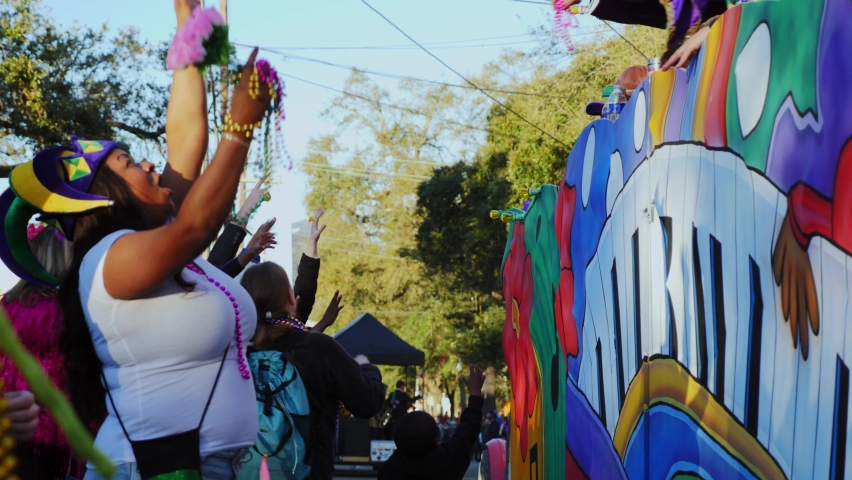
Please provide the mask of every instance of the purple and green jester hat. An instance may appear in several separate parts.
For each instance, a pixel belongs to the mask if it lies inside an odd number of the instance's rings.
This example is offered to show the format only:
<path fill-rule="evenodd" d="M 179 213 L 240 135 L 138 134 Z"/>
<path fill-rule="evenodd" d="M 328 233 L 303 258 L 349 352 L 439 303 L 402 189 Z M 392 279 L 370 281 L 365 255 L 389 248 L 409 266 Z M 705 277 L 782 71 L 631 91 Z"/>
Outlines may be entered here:
<path fill-rule="evenodd" d="M 10 188 L 0 195 L 0 217 L 4 222 L 0 232 L 0 258 L 11 271 L 23 280 L 38 284 L 57 285 L 58 281 L 43 268 L 31 250 L 27 236 L 27 225 L 34 215 L 41 214 L 41 219 L 58 228 L 69 240 L 73 240 L 74 225 L 79 214 L 112 205 L 109 198 L 88 194 L 95 176 L 106 158 L 119 145 L 110 141 L 90 141 L 71 136 L 71 145 L 53 147 L 42 150 L 33 159 L 14 168 L 9 177 Z"/>

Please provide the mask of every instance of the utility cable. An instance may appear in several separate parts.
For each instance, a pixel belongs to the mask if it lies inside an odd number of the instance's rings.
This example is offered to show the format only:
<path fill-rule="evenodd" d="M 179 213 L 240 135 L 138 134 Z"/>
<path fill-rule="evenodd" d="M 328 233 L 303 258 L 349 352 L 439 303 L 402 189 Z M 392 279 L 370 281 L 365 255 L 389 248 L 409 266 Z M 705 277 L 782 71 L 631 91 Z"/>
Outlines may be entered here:
<path fill-rule="evenodd" d="M 650 58 L 636 46 L 622 35 L 618 30 L 613 27 L 608 21 L 600 20 L 605 24 L 623 40 L 628 44 L 647 60 Z"/>
<path fill-rule="evenodd" d="M 466 82 L 496 103 L 545 135 L 549 137 L 556 142 L 570 149 L 570 146 L 560 140 L 536 124 L 532 122 L 497 99 L 481 88 L 476 85 L 420 44 L 389 19 L 371 5 L 365 0 L 361 0 L 365 5 L 381 17 L 398 31 L 438 62 L 457 75 Z"/>
<path fill-rule="evenodd" d="M 439 121 L 473 130 L 482 131 L 488 133 L 495 133 L 488 129 L 470 125 L 436 116 L 432 115 L 406 107 L 390 104 L 373 99 L 349 92 L 324 85 L 315 82 L 291 75 L 279 72 L 279 76 L 285 77 L 338 93 L 360 99 L 384 107 L 405 111 L 412 114 L 422 116 L 430 116 Z"/>
<path fill-rule="evenodd" d="M 563 95 L 556 95 L 532 92 L 499 89 L 484 87 L 477 88 L 467 85 L 456 84 L 434 80 L 391 73 L 368 69 L 363 68 L 352 65 L 340 64 L 319 59 L 276 51 L 266 47 L 259 47 L 262 50 L 282 55 L 286 59 L 292 59 L 325 65 L 341 69 L 352 70 L 372 75 L 401 80 L 410 80 L 418 82 L 471 90 L 478 90 L 480 89 L 492 92 L 513 95 L 531 96 L 543 98 L 566 99 L 571 98 Z M 232 44 L 236 46 L 249 48 L 249 46 L 237 43 Z"/>

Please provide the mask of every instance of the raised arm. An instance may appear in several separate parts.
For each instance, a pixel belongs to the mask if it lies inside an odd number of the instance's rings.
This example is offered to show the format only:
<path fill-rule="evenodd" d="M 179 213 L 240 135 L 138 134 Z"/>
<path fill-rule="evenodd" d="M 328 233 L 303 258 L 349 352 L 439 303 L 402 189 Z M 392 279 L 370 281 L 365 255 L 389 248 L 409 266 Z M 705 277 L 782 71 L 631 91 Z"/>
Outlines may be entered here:
<path fill-rule="evenodd" d="M 199 176 L 202 163 L 208 144 L 207 99 L 203 77 L 195 65 L 174 71 L 166 118 L 166 137 L 168 161 L 161 179 L 161 186 L 171 189 L 176 212 L 180 211 L 182 205 L 193 183 Z M 200 0 L 174 0 L 179 32 L 194 9 L 200 6 Z"/>
<path fill-rule="evenodd" d="M 172 223 L 150 230 L 136 232 L 125 235 L 116 241 L 107 254 L 104 269 L 104 281 L 107 292 L 114 298 L 123 299 L 138 298 L 179 272 L 212 242 L 228 214 L 237 190 L 240 175 L 245 165 L 250 139 L 236 133 L 225 133 L 209 166 L 192 186 L 184 201 L 183 206 Z M 242 79 L 234 91 L 231 114 L 234 121 L 242 125 L 256 123 L 261 120 L 270 102 L 269 90 L 265 84 L 260 85 L 259 94 L 255 100 L 250 97 L 248 86 L 257 52 L 256 48 L 242 71 Z M 107 161 L 107 168 L 122 168 L 111 164 L 112 156 Z"/>

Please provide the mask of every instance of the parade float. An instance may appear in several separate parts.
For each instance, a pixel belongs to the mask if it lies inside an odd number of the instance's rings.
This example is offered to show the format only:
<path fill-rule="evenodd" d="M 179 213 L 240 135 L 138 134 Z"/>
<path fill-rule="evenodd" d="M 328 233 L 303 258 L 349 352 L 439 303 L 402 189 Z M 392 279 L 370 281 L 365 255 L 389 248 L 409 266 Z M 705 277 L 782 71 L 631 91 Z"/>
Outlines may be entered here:
<path fill-rule="evenodd" d="M 503 339 L 511 386 L 511 430 L 507 456 L 510 479 L 852 478 L 852 455 L 849 368 L 852 363 L 852 302 L 852 98 L 846 90 L 852 77 L 852 32 L 845 23 L 852 18 L 852 1 L 818 0 L 806 5 L 790 1 L 746 3 L 730 9 L 714 24 L 704 44 L 687 69 L 654 72 L 635 92 L 617 120 L 593 120 L 574 143 L 561 182 L 532 190 L 528 208 L 499 211 L 493 215 L 510 224 L 502 271 L 506 316 Z"/>

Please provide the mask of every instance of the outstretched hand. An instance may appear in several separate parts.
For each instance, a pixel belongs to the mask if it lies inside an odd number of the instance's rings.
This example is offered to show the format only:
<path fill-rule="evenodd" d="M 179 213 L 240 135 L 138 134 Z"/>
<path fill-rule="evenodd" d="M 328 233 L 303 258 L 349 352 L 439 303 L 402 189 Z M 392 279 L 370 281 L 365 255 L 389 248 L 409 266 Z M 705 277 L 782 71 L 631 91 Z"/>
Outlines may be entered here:
<path fill-rule="evenodd" d="M 783 221 L 773 256 L 773 270 L 776 284 L 780 286 L 783 318 L 789 322 L 794 348 L 801 342 L 801 352 L 803 359 L 807 360 L 809 351 L 808 322 L 814 335 L 819 335 L 819 316 L 817 298 L 813 272 L 807 250 L 801 247 L 796 239 L 792 229 L 789 211 Z"/>
<path fill-rule="evenodd" d="M 468 388 L 470 396 L 482 396 L 482 388 L 485 381 L 485 377 L 482 371 L 478 366 L 470 365 L 469 368 L 469 377 L 462 377 L 462 379 Z"/>
<path fill-rule="evenodd" d="M 687 66 L 692 58 L 700 49 L 710 31 L 710 27 L 702 27 L 691 37 L 685 41 L 682 45 L 669 59 L 661 68 L 662 71 L 666 71 L 673 67 L 680 68 Z"/>
<path fill-rule="evenodd" d="M 263 194 L 264 183 L 267 179 L 262 177 L 254 186 L 249 193 L 237 214 L 237 218 L 245 223 L 254 210 L 256 205 L 260 202 Z"/>
<path fill-rule="evenodd" d="M 340 294 L 338 289 L 335 293 L 322 318 L 313 329 L 315 331 L 322 332 L 329 327 L 334 324 L 340 312 L 345 306 L 341 305 L 342 297 Z"/>
<path fill-rule="evenodd" d="M 318 242 L 324 230 L 326 229 L 327 225 L 319 225 L 320 218 L 321 218 L 325 211 L 323 207 L 318 207 L 312 218 L 311 225 L 311 230 L 306 255 L 312 258 L 318 258 L 318 252 L 317 248 Z"/>
<path fill-rule="evenodd" d="M 271 102 L 270 89 L 267 83 L 261 79 L 267 76 L 255 74 L 255 62 L 258 52 L 258 48 L 254 48 L 242 70 L 239 84 L 234 89 L 231 110 L 231 117 L 233 121 L 242 126 L 255 124 L 261 121 Z M 253 75 L 257 77 L 257 87 L 254 98 L 248 89 Z"/>

